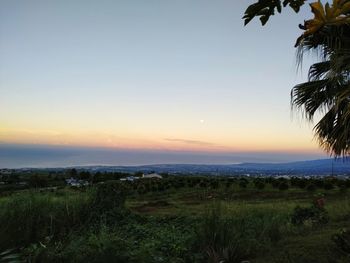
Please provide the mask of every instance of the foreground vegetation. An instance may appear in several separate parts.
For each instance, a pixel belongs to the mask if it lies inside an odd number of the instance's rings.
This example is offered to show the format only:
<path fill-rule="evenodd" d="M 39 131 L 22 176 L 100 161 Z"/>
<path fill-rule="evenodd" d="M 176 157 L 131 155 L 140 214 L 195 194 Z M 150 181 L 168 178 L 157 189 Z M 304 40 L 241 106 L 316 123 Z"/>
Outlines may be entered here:
<path fill-rule="evenodd" d="M 50 188 L 34 187 L 18 191 L 4 192 L 0 198 L 0 262 L 234 262 L 339 262 L 350 262 L 350 234 L 346 229 L 350 227 L 349 181 L 334 178 L 320 179 L 300 179 L 250 178 L 246 177 L 224 178 L 184 176 L 169 176 L 162 179 L 140 179 L 133 182 L 121 182 L 116 180 L 97 182 L 87 187 L 75 188 L 62 186 L 54 189 Z"/>

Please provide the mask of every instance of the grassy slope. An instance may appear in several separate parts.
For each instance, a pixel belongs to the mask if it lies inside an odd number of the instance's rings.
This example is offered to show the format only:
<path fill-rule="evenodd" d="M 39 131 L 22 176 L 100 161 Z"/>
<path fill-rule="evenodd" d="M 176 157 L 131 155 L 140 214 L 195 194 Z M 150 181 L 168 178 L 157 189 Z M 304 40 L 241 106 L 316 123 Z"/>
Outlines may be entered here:
<path fill-rule="evenodd" d="M 266 251 L 260 251 L 250 260 L 257 263 L 266 262 L 332 262 L 334 247 L 331 237 L 341 229 L 346 227 L 350 228 L 350 193 L 340 191 L 336 189 L 326 191 L 322 190 L 326 197 L 326 207 L 331 219 L 329 224 L 321 227 L 314 227 L 307 225 L 300 228 L 293 227 L 289 222 L 289 216 L 296 205 L 308 206 L 316 193 L 296 188 L 291 188 L 285 191 L 272 188 L 269 184 L 264 190 L 258 190 L 249 185 L 247 189 L 241 189 L 236 184 L 227 189 L 223 186 L 216 190 L 197 188 L 189 188 L 171 189 L 163 192 L 149 193 L 141 195 L 135 194 L 127 199 L 126 205 L 130 210 L 152 220 L 138 230 L 138 222 L 130 226 L 130 232 L 135 231 L 135 234 L 141 233 L 140 240 L 140 247 L 154 246 L 148 251 L 157 251 L 158 243 L 169 242 L 169 247 L 177 242 L 181 243 L 181 240 L 169 240 L 176 232 L 180 238 L 182 230 L 191 231 L 187 226 L 181 226 L 185 221 L 175 221 L 177 225 L 173 227 L 167 223 L 167 218 L 172 219 L 179 217 L 191 219 L 203 217 L 212 206 L 219 201 L 225 208 L 225 216 L 229 217 L 246 218 L 261 214 L 278 216 L 280 224 L 283 228 L 283 236 L 277 243 L 266 247 Z M 41 213 L 43 219 L 57 216 L 61 221 L 64 217 L 66 222 L 57 221 L 57 229 L 71 222 L 78 224 L 83 219 L 78 217 L 78 211 L 85 209 L 83 205 L 87 198 L 87 193 L 65 189 L 52 193 L 40 193 L 24 192 L 6 197 L 0 198 L 0 220 L 3 226 L 8 224 L 10 228 L 15 223 L 7 219 L 15 220 L 19 215 L 23 216 L 17 220 L 26 220 L 26 212 L 30 214 L 31 205 L 30 198 L 40 201 L 35 209 Z M 10 209 L 14 204 L 18 205 L 16 214 L 16 209 Z M 39 205 L 46 206 L 48 210 L 42 210 Z M 123 231 L 127 234 L 129 230 L 127 225 Z M 13 210 L 13 214 L 5 214 Z M 106 241 L 110 239 L 108 235 L 108 229 Z M 178 248 L 174 247 L 174 254 Z M 155 224 L 151 222 L 160 222 Z M 47 227 L 51 227 L 50 223 Z"/>
<path fill-rule="evenodd" d="M 178 215 L 199 217 L 208 210 L 213 202 L 220 200 L 225 205 L 227 213 L 234 216 L 243 217 L 253 213 L 271 213 L 288 217 L 292 212 L 296 205 L 308 206 L 317 191 L 311 193 L 301 189 L 292 188 L 286 191 L 277 190 L 269 187 L 263 190 L 257 190 L 253 188 L 241 189 L 235 187 L 228 190 L 221 190 L 211 191 L 200 189 L 192 189 L 172 190 L 165 193 L 153 193 L 141 196 L 134 196 L 127 201 L 127 206 L 136 213 L 145 214 L 151 216 L 176 216 Z M 331 239 L 332 235 L 336 233 L 343 228 L 350 228 L 350 193 L 345 192 L 341 192 L 337 189 L 324 191 L 326 198 L 326 208 L 330 216 L 330 223 L 325 226 L 319 227 L 305 226 L 297 229 L 286 223 L 286 234 L 281 240 L 267 251 L 251 261 L 259 263 L 264 262 L 332 262 L 334 245 Z"/>

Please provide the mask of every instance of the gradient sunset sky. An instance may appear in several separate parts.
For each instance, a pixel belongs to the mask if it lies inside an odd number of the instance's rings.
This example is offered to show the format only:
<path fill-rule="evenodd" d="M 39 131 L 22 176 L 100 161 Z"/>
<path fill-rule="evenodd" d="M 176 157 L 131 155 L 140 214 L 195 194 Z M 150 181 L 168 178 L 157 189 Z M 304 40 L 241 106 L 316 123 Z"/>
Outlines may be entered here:
<path fill-rule="evenodd" d="M 307 59 L 302 70 L 297 71 L 296 66 L 294 42 L 301 33 L 297 25 L 310 16 L 308 5 L 297 15 L 288 10 L 275 17 L 263 28 L 257 20 L 245 27 L 241 18 L 246 7 L 254 1 L 218 0 L 164 0 L 90 1 L 86 0 L 38 1 L 1 0 L 0 5 L 0 148 L 9 145 L 42 145 L 62 147 L 112 148 L 117 150 L 190 152 L 220 154 L 237 153 L 281 153 L 288 155 L 308 154 L 310 158 L 324 156 L 313 137 L 312 125 L 305 122 L 300 114 L 291 112 L 290 101 L 290 90 L 296 84 L 306 80 Z"/>

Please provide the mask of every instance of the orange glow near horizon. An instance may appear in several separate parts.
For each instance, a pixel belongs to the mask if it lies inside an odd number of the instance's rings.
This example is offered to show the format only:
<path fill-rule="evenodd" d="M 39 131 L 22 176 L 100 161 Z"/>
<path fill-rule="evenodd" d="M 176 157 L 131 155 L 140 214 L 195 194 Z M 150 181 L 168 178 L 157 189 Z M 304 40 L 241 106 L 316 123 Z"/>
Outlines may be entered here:
<path fill-rule="evenodd" d="M 214 153 L 237 152 L 279 152 L 302 153 L 320 153 L 321 151 L 316 143 L 310 139 L 309 141 L 303 137 L 290 138 L 286 141 L 286 136 L 275 134 L 270 136 L 264 135 L 259 136 L 250 134 L 232 136 L 228 135 L 224 136 L 207 136 L 186 137 L 179 135 L 161 133 L 147 134 L 124 132 L 117 133 L 93 131 L 76 131 L 41 129 L 18 129 L 0 128 L 0 142 L 12 144 L 36 144 L 66 146 L 99 147 L 107 148 L 124 149 L 164 150 L 177 151 L 213 152 Z"/>

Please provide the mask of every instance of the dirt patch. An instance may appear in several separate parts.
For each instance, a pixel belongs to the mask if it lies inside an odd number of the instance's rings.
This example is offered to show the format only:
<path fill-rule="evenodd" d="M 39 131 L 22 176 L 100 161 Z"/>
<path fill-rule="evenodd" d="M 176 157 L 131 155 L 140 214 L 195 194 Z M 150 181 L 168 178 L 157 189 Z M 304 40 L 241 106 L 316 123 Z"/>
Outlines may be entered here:
<path fill-rule="evenodd" d="M 149 206 L 160 207 L 167 207 L 173 205 L 171 204 L 165 200 L 158 200 L 156 201 L 151 201 L 145 204 L 145 205 Z"/>
<path fill-rule="evenodd" d="M 178 199 L 181 201 L 188 202 L 200 202 L 204 200 L 210 200 L 215 199 L 219 197 L 219 193 L 217 193 L 213 191 L 208 192 L 190 193 L 185 195 Z"/>
<path fill-rule="evenodd" d="M 153 212 L 159 209 L 167 207 L 173 206 L 172 204 L 164 200 L 159 200 L 157 201 L 151 201 L 136 207 L 133 207 L 132 209 L 138 212 L 143 213 Z"/>
<path fill-rule="evenodd" d="M 153 207 L 143 206 L 145 205 L 141 206 L 140 206 L 132 208 L 134 210 L 137 212 L 142 213 L 148 213 L 153 212 L 157 210 L 157 208 Z"/>
<path fill-rule="evenodd" d="M 185 201 L 184 204 L 187 205 L 199 205 L 203 203 L 202 201 Z"/>

